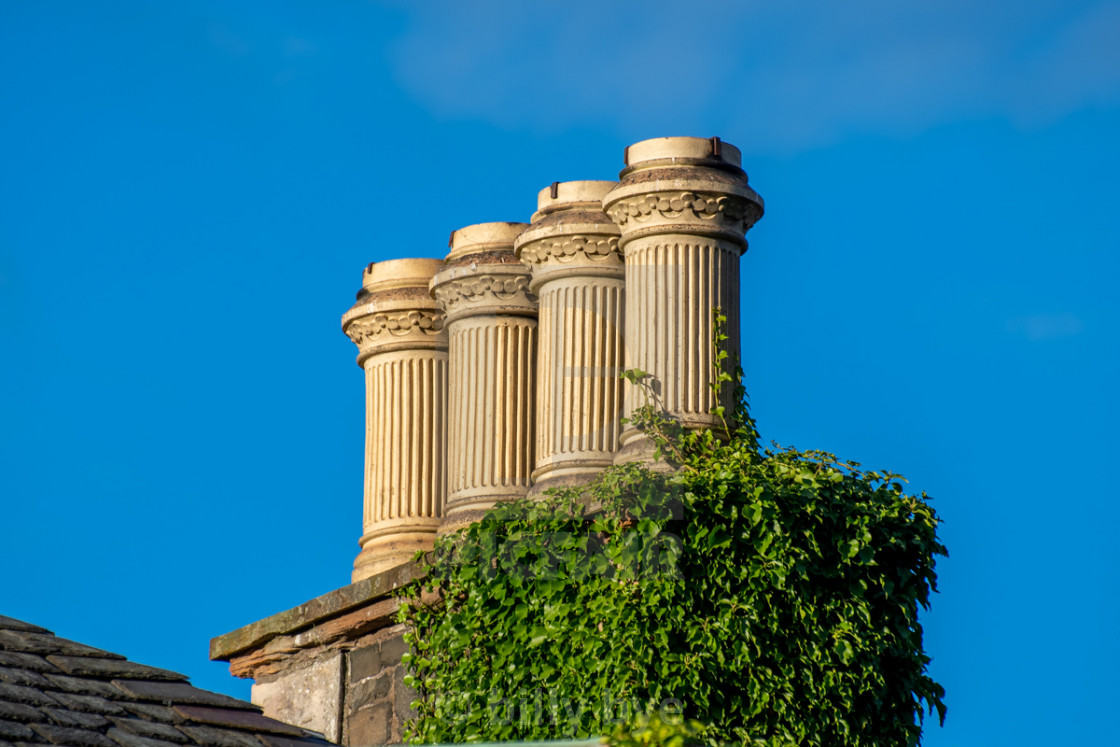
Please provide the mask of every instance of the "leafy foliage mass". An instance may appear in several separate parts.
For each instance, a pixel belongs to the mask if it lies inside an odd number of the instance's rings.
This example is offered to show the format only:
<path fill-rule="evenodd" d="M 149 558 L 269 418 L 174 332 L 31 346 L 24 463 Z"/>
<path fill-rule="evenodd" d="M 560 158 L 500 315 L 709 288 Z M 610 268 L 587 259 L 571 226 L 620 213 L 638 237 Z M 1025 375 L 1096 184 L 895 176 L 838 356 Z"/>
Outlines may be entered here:
<path fill-rule="evenodd" d="M 617 465 L 584 491 L 558 491 L 543 501 L 499 504 L 475 525 L 437 541 L 423 585 L 442 594 L 441 604 L 421 605 L 414 587 L 401 618 L 411 626 L 410 682 L 422 695 L 409 737 L 414 742 L 463 742 L 601 735 L 632 728 L 630 741 L 660 742 L 650 726 L 698 720 L 701 741 L 777 745 L 872 745 L 917 743 L 927 708 L 944 718 L 943 689 L 927 675 L 918 611 L 936 588 L 935 557 L 946 552 L 936 537 L 938 518 L 922 496 L 906 495 L 898 475 L 864 470 L 824 452 L 761 447 L 744 408 L 733 417 L 739 428 L 683 434 L 651 403 L 633 415 L 674 470 L 653 471 L 637 464 Z M 675 731 L 675 743 L 695 734 Z"/>
<path fill-rule="evenodd" d="M 649 717 L 639 716 L 632 724 L 619 724 L 605 741 L 611 747 L 698 747 L 703 744 L 701 737 L 705 729 L 702 723 L 695 721 L 685 721 L 679 718 L 668 721 L 662 720 L 657 714 Z"/>

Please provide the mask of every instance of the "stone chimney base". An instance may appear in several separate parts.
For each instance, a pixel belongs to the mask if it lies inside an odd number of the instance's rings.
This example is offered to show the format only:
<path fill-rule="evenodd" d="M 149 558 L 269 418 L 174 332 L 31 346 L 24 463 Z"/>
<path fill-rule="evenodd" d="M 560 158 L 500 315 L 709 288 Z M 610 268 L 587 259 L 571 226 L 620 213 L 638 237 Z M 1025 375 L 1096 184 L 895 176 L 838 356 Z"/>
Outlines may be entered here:
<path fill-rule="evenodd" d="M 404 684 L 405 669 L 400 660 L 408 648 L 403 638 L 404 626 L 394 623 L 400 605 L 390 592 L 417 576 L 416 567 L 409 563 L 370 577 L 211 641 L 211 659 L 228 661 L 233 675 L 254 679 L 251 701 L 262 708 L 267 716 L 322 733 L 328 740 L 355 747 L 403 743 L 403 725 L 414 715 L 410 705 L 419 695 Z"/>

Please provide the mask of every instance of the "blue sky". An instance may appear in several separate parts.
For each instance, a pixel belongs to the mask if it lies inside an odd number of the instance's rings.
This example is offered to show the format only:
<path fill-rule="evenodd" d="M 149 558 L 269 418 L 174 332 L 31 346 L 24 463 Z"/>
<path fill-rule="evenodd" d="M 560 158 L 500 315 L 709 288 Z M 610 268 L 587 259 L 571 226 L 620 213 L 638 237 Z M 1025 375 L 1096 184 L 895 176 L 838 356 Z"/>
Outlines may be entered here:
<path fill-rule="evenodd" d="M 3 2 L 0 17 L 0 611 L 191 677 L 197 685 L 248 698 L 248 685 L 207 660 L 207 639 L 346 584 L 360 531 L 364 392 L 353 346 L 337 328 L 368 262 L 402 256 L 442 256 L 450 229 L 488 220 L 527 220 L 539 189 L 556 180 L 614 178 L 626 144 L 657 135 L 718 135 L 743 149 L 745 166 L 768 207 L 743 261 L 743 348 L 753 409 L 765 437 L 901 472 L 935 499 L 951 556 L 941 564 L 941 593 L 924 619 L 934 675 L 948 688 L 949 720 L 927 731 L 927 745 L 1107 744 L 1115 740 L 1120 503 L 1114 497 L 1120 369 L 1120 187 L 1120 2 L 734 3 L 507 3 L 197 2 Z"/>

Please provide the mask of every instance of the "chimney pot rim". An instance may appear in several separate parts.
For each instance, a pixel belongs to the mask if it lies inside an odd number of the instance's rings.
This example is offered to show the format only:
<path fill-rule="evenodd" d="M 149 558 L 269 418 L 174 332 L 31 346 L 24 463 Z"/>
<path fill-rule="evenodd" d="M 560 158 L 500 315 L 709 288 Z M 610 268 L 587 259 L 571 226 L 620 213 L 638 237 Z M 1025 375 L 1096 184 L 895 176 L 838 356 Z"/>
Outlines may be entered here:
<path fill-rule="evenodd" d="M 539 212 L 548 208 L 561 207 L 583 202 L 600 204 L 607 193 L 617 185 L 617 181 L 611 180 L 573 180 L 575 181 L 556 182 L 538 191 L 537 207 Z M 552 193 L 555 187 L 555 195 Z"/>
<path fill-rule="evenodd" d="M 739 148 L 721 139 L 713 137 L 670 136 L 648 139 L 629 145 L 626 151 L 627 168 L 633 168 L 650 161 L 661 161 L 678 158 L 691 159 L 702 159 L 726 163 L 742 168 L 742 156 Z"/>
<path fill-rule="evenodd" d="M 488 251 L 507 251 L 512 254 L 514 241 L 530 224 L 520 222 L 487 222 L 461 227 L 451 233 L 450 250 L 445 261 L 450 261 L 471 254 Z"/>
<path fill-rule="evenodd" d="M 422 257 L 423 258 L 398 258 L 370 263 L 362 272 L 362 288 L 369 292 L 411 287 L 427 287 L 430 280 L 443 266 L 443 259 Z"/>

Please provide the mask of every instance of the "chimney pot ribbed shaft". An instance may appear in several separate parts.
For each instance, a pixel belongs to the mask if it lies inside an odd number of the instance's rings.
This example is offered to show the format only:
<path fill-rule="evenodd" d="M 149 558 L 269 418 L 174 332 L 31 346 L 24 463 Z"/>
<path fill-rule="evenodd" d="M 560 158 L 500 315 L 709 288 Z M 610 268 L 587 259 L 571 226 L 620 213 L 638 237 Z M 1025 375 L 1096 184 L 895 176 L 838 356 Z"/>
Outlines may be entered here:
<path fill-rule="evenodd" d="M 727 351 L 730 355 L 722 369 L 727 371 L 739 355 L 739 260 L 746 248 L 745 233 L 763 214 L 763 200 L 749 187 L 738 148 L 715 138 L 670 137 L 643 141 L 629 146 L 618 186 L 603 198 L 603 209 L 619 227 L 626 276 L 625 369 L 640 369 L 650 374 L 642 388 L 626 384 L 624 415 L 651 401 L 686 428 L 719 428 L 723 423 L 712 411 L 721 404 L 730 414 L 734 387 L 724 383 L 717 398 L 713 390 L 719 371 L 714 350 L 715 330 L 713 312 L 718 307 L 726 317 Z M 651 459 L 653 445 L 634 426 L 624 428 L 616 463 Z"/>
<path fill-rule="evenodd" d="M 534 394 L 534 372 L 537 344 L 537 299 L 529 287 L 530 271 L 519 263 L 512 248 L 516 238 L 527 226 L 522 223 L 485 223 L 461 228 L 451 235 L 451 249 L 440 272 L 430 282 L 431 295 L 446 313 L 449 336 L 448 498 L 441 532 L 452 531 L 480 518 L 486 509 L 498 502 L 524 497 L 529 489 L 533 464 Z"/>
<path fill-rule="evenodd" d="M 446 400 L 448 373 L 448 340 L 443 313 L 427 292 L 430 279 L 443 263 L 436 259 L 400 259 L 370 264 L 363 273 L 362 290 L 356 303 L 342 318 L 342 329 L 359 348 L 358 362 L 366 373 L 366 438 L 362 548 L 355 561 L 352 581 L 357 581 L 409 560 L 417 551 L 429 549 L 442 519 L 446 490 Z"/>
<path fill-rule="evenodd" d="M 612 463 L 620 432 L 621 402 L 622 327 L 624 307 L 624 266 L 618 247 L 619 230 L 601 210 L 602 199 L 617 183 L 608 181 L 555 182 L 538 194 L 538 211 L 533 215 L 531 225 L 516 241 L 517 255 L 533 272 L 531 287 L 539 296 L 540 310 L 536 405 L 537 412 L 536 465 L 532 495 L 538 495 L 548 488 L 583 485 Z"/>

